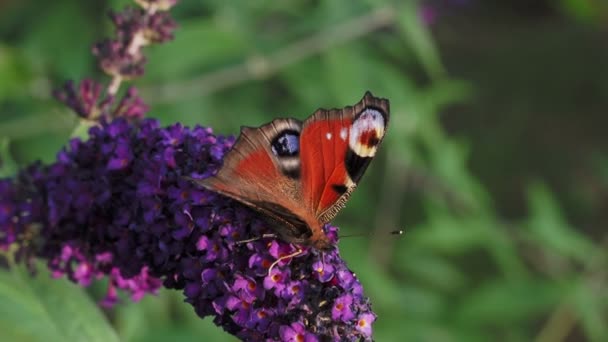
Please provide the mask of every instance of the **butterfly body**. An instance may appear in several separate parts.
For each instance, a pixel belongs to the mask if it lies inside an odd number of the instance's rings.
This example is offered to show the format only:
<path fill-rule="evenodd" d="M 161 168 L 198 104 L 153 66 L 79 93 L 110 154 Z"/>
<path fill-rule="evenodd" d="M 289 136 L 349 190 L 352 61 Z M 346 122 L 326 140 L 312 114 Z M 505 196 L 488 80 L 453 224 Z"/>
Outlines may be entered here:
<path fill-rule="evenodd" d="M 333 218 L 345 204 L 374 155 L 385 134 L 389 116 L 389 102 L 385 99 L 379 99 L 367 92 L 361 101 L 353 106 L 329 110 L 319 109 L 303 122 L 290 118 L 276 119 L 260 128 L 244 127 L 234 145 L 225 157 L 223 165 L 215 176 L 200 180 L 194 180 L 197 184 L 243 203 L 262 213 L 273 230 L 285 241 L 324 250 L 331 248 L 331 243 L 322 227 Z"/>

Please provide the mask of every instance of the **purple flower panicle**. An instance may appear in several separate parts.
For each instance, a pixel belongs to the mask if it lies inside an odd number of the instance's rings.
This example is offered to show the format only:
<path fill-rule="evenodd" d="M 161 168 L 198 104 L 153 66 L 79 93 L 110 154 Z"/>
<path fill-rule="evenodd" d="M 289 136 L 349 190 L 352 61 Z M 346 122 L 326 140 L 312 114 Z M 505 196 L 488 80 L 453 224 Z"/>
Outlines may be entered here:
<path fill-rule="evenodd" d="M 14 179 L 0 179 L 0 249 L 15 252 L 16 260 L 27 263 L 37 258 L 46 260 L 55 277 L 65 276 L 84 287 L 100 277 L 110 277 L 108 292 L 101 304 L 109 306 L 118 301 L 117 290 L 127 291 L 135 301 L 163 286 L 182 290 L 188 302 L 200 317 L 215 316 L 214 322 L 243 340 L 285 340 L 302 341 L 371 339 L 371 325 L 375 318 L 359 282 L 340 257 L 337 248 L 323 253 L 307 248 L 300 254 L 277 264 L 269 274 L 269 266 L 281 256 L 293 253 L 298 248 L 280 240 L 262 239 L 242 244 L 236 242 L 271 232 L 260 215 L 237 202 L 196 186 L 184 177 L 205 178 L 216 172 L 235 139 L 214 135 L 209 128 L 197 127 L 190 129 L 177 124 L 162 129 L 156 120 L 129 120 L 121 118 L 92 127 L 88 141 L 73 139 L 58 155 L 56 163 L 46 166 L 36 164 L 24 170 Z M 337 228 L 327 226 L 328 235 L 337 243 Z"/>
<path fill-rule="evenodd" d="M 100 67 L 107 75 L 111 76 L 111 80 L 107 86 L 89 79 L 82 80 L 77 87 L 73 82 L 66 82 L 60 89 L 56 89 L 53 94 L 58 100 L 66 105 L 81 117 L 93 121 L 105 116 L 113 118 L 121 116 L 127 116 L 133 118 L 141 118 L 149 110 L 138 96 L 134 87 L 130 87 L 122 96 L 114 108 L 111 108 L 119 94 L 119 87 L 123 81 L 143 76 L 147 59 L 143 53 L 143 47 L 152 44 L 159 44 L 172 40 L 176 25 L 167 10 L 176 4 L 177 0 L 137 0 L 137 4 L 141 7 L 126 7 L 123 11 L 110 13 L 110 18 L 115 27 L 115 37 L 105 39 L 95 44 L 92 48 L 92 52 L 97 58 Z"/>
<path fill-rule="evenodd" d="M 131 119 L 142 119 L 149 110 L 149 108 L 140 97 L 135 87 L 129 87 L 118 103 L 114 105 L 114 96 L 102 93 L 103 85 L 90 79 L 85 79 L 77 85 L 72 81 L 68 81 L 60 88 L 54 90 L 53 95 L 70 108 L 79 116 L 90 121 L 96 121 L 103 117 L 123 117 Z"/>
<path fill-rule="evenodd" d="M 57 156 L 57 161 L 50 165 L 35 164 L 23 170 L 13 179 L 0 179 L 0 249 L 12 255 L 14 261 L 33 267 L 35 259 L 45 260 L 54 277 L 65 277 L 85 287 L 97 279 L 107 277 L 109 281 L 107 293 L 101 304 L 109 307 L 118 302 L 118 290 L 126 291 L 135 301 L 163 286 L 181 290 L 200 317 L 215 316 L 214 322 L 243 340 L 283 340 L 287 341 L 352 340 L 371 339 L 371 324 L 375 318 L 361 285 L 339 256 L 337 249 L 323 253 L 307 248 L 301 253 L 284 259 L 269 271 L 275 260 L 294 253 L 299 248 L 278 240 L 262 239 L 244 243 L 239 241 L 269 233 L 262 217 L 239 203 L 195 186 L 188 178 L 207 178 L 216 172 L 235 139 L 214 135 L 209 128 L 197 127 L 190 129 L 178 124 L 162 129 L 155 120 L 141 120 L 149 109 L 133 87 L 118 93 L 121 82 L 143 75 L 146 61 L 142 47 L 171 40 L 176 26 L 167 12 L 178 0 L 135 0 L 139 8 L 130 7 L 109 15 L 117 31 L 115 36 L 94 45 L 93 51 L 102 69 L 112 78 L 108 85 L 87 78 L 79 83 L 68 82 L 53 95 L 82 118 L 97 124 L 89 132 L 88 140 L 73 139 Z M 333 242 L 337 243 L 337 228 L 328 226 L 325 231 Z M 0 267 L 7 266 L 7 260 L 0 253 Z"/>

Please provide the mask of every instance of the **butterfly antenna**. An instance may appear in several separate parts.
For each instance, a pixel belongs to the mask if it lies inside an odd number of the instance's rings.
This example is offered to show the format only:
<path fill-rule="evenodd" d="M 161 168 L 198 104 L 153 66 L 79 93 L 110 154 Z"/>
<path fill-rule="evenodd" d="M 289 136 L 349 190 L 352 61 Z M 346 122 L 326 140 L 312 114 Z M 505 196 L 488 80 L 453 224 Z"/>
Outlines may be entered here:
<path fill-rule="evenodd" d="M 300 254 L 302 254 L 303 250 L 300 248 L 298 248 L 298 250 L 288 255 L 282 256 L 280 257 L 271 264 L 268 270 L 268 276 L 272 275 L 271 274 L 272 269 L 280 262 L 283 260 L 294 257 Z"/>
<path fill-rule="evenodd" d="M 339 236 L 340 238 L 353 237 L 372 236 L 376 233 L 373 232 L 368 232 L 370 233 L 359 233 L 355 234 L 341 235 Z M 404 234 L 404 230 L 394 230 L 389 232 L 390 235 L 402 235 Z"/>

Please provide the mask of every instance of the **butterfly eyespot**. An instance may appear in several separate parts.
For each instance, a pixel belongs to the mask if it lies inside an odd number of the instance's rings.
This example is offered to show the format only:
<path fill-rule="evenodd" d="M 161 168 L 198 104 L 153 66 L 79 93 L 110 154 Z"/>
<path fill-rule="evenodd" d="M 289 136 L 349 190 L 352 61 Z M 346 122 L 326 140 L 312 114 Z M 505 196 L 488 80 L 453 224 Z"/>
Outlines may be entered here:
<path fill-rule="evenodd" d="M 350 130 L 349 146 L 353 152 L 362 157 L 374 157 L 376 150 L 376 146 L 380 143 L 385 131 L 385 119 L 381 112 L 372 108 L 367 108 L 356 118 Z"/>
<path fill-rule="evenodd" d="M 290 156 L 298 156 L 300 148 L 299 145 L 299 133 L 294 131 L 286 131 L 279 135 L 273 140 L 271 145 L 272 151 L 275 155 L 279 157 Z"/>

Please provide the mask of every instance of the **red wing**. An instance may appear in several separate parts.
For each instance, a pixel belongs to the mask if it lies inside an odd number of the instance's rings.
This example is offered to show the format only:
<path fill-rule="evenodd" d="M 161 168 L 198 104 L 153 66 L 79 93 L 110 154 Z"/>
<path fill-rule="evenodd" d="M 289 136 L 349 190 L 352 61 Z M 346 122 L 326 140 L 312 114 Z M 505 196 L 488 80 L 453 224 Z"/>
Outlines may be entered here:
<path fill-rule="evenodd" d="M 344 205 L 349 196 L 355 188 L 374 155 L 378 146 L 384 136 L 389 117 L 389 105 L 387 100 L 376 98 L 368 92 L 358 104 L 341 109 L 325 110 L 320 109 L 304 122 L 300 139 L 300 145 L 302 188 L 302 194 L 304 201 L 312 207 L 314 214 L 321 223 L 329 222 Z"/>

